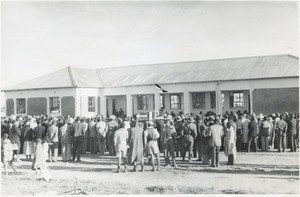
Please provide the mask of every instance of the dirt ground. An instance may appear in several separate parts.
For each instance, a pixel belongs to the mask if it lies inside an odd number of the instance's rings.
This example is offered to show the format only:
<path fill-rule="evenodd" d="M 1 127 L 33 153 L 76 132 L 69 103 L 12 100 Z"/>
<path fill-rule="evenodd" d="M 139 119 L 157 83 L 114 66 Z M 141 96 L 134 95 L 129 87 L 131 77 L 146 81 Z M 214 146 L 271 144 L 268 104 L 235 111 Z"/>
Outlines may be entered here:
<path fill-rule="evenodd" d="M 21 157 L 22 161 L 14 163 L 17 167 L 18 173 L 14 174 L 10 168 L 8 176 L 3 175 L 3 164 L 2 167 L 2 195 L 27 195 L 48 193 L 49 194 L 60 194 L 72 190 L 76 187 L 81 188 L 89 194 L 193 194 L 299 194 L 299 152 L 295 153 L 288 152 L 282 153 L 273 152 L 242 153 L 238 153 L 235 167 L 226 165 L 227 159 L 222 151 L 220 154 L 220 166 L 217 168 L 212 168 L 199 162 L 194 157 L 192 162 L 182 162 L 180 158 L 176 158 L 179 168 L 175 169 L 169 166 L 165 167 L 161 166 L 161 171 L 157 172 L 151 172 L 151 166 L 146 164 L 145 168 L 145 172 L 138 172 L 116 173 L 116 158 L 109 156 L 103 156 L 88 154 L 82 155 L 82 162 L 76 162 L 64 163 L 59 161 L 54 163 L 47 163 L 51 170 L 53 178 L 50 182 L 36 179 L 35 172 L 31 170 L 31 162 L 24 161 L 25 157 Z M 165 164 L 161 154 L 161 164 Z M 66 194 L 75 194 L 76 192 L 65 193 Z M 129 166 L 130 171 L 133 166 Z"/>

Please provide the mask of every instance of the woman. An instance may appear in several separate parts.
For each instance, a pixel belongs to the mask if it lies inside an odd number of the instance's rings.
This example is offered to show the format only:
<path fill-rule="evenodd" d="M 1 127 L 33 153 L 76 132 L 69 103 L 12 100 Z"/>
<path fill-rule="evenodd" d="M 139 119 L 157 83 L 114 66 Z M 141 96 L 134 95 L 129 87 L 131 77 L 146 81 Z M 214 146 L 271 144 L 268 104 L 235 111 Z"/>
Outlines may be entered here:
<path fill-rule="evenodd" d="M 235 130 L 232 123 L 233 123 L 232 120 L 229 120 L 226 126 L 224 144 L 224 150 L 225 156 L 228 156 L 228 165 L 234 165 L 234 161 L 236 156 L 236 135 Z"/>
<path fill-rule="evenodd" d="M 14 161 L 20 161 L 19 156 L 19 152 L 21 144 L 20 142 L 21 130 L 19 128 L 19 122 L 14 120 L 13 125 L 10 132 L 10 138 L 13 143 L 17 145 L 17 146 L 14 150 Z"/>

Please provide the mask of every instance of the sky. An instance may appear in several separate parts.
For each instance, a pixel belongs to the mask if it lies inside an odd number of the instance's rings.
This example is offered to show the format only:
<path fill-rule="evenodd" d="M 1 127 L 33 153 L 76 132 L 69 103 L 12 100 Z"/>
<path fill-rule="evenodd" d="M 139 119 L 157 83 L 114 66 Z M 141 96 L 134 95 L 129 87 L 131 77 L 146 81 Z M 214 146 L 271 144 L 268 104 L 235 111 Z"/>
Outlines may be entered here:
<path fill-rule="evenodd" d="M 203 60 L 267 55 L 288 54 L 299 56 L 298 4 L 294 2 L 201 2 L 109 2 L 90 1 L 82 2 L 77 1 L 59 2 L 21 2 L 1 2 L 1 89 L 69 66 L 90 68 L 172 62 Z"/>

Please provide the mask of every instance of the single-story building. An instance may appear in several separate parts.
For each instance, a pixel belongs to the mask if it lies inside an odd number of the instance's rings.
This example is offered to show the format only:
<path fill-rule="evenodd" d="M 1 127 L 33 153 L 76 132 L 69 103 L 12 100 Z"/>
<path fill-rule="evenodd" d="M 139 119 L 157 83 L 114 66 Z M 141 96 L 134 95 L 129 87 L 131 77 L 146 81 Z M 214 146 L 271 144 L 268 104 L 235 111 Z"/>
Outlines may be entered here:
<path fill-rule="evenodd" d="M 35 115 L 45 114 L 52 115 L 63 115 L 91 117 L 97 115 L 109 115 L 121 109 L 129 116 L 143 112 L 164 110 L 170 113 L 172 111 L 176 114 L 181 111 L 185 113 L 195 113 L 213 111 L 219 114 L 236 110 L 268 114 L 275 112 L 290 112 L 299 113 L 299 58 L 291 55 L 275 55 L 269 56 L 236 58 L 172 63 L 128 66 L 93 69 L 67 67 L 57 71 L 19 84 L 2 90 L 5 94 L 6 108 L 6 115 L 18 115 L 22 114 Z"/>

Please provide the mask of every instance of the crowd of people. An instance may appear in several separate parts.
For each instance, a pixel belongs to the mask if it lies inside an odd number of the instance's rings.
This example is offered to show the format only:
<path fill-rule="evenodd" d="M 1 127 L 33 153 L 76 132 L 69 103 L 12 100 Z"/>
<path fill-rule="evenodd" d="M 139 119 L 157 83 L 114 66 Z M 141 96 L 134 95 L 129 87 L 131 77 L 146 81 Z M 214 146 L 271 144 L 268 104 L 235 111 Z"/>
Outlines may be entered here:
<path fill-rule="evenodd" d="M 5 171 L 7 166 L 19 161 L 19 154 L 25 154 L 27 161 L 32 161 L 32 168 L 36 170 L 47 168 L 46 161 L 57 162 L 59 153 L 63 162 L 75 162 L 81 161 L 81 155 L 86 153 L 104 155 L 107 151 L 109 155 L 117 157 L 118 168 L 117 172 L 121 172 L 121 163 L 124 163 L 125 173 L 127 169 L 127 164 L 133 164 L 133 171 L 138 171 L 137 166 L 141 165 L 140 171 L 144 171 L 144 159 L 153 166 L 151 171 L 155 171 L 155 164 L 157 164 L 157 170 L 160 170 L 160 163 L 159 154 L 163 152 L 165 165 L 170 165 L 177 168 L 176 157 L 181 157 L 183 161 L 189 162 L 195 157 L 204 164 L 214 167 L 219 166 L 219 152 L 223 150 L 228 159 L 228 165 L 234 165 L 237 151 L 254 152 L 259 150 L 264 151 L 271 149 L 276 149 L 280 152 L 285 152 L 288 147 L 293 152 L 297 151 L 299 144 L 299 114 L 279 113 L 269 115 L 255 114 L 249 115 L 245 110 L 242 114 L 239 110 L 237 113 L 227 113 L 222 116 L 211 112 L 195 114 L 181 114 L 176 115 L 172 112 L 154 120 L 148 121 L 140 120 L 135 117 L 126 117 L 122 112 L 118 116 L 112 115 L 107 118 L 99 115 L 91 118 L 77 117 L 49 116 L 45 115 L 37 116 L 16 116 L 2 117 L 1 122 L 2 150 L 2 160 L 5 166 Z M 12 152 L 13 156 L 8 155 Z"/>

